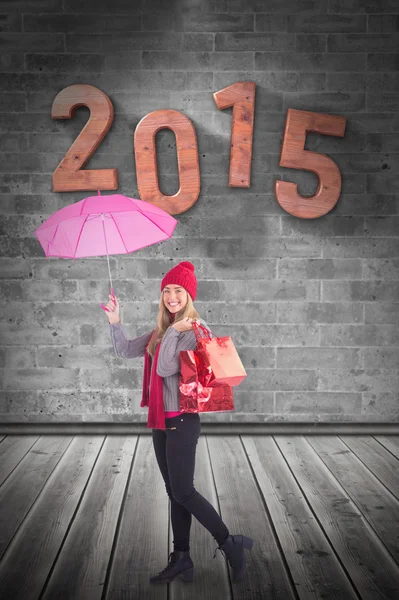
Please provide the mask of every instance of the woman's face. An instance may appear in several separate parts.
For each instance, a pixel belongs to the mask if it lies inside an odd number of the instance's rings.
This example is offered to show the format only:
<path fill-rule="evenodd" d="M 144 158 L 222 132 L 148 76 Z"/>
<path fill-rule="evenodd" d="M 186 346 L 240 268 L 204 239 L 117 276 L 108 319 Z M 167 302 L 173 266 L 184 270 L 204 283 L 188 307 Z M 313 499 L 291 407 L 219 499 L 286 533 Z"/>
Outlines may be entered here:
<path fill-rule="evenodd" d="M 176 313 L 183 309 L 186 305 L 188 300 L 187 291 L 182 287 L 178 285 L 172 284 L 168 284 L 163 290 L 163 299 L 164 303 L 168 310 L 172 313 Z"/>

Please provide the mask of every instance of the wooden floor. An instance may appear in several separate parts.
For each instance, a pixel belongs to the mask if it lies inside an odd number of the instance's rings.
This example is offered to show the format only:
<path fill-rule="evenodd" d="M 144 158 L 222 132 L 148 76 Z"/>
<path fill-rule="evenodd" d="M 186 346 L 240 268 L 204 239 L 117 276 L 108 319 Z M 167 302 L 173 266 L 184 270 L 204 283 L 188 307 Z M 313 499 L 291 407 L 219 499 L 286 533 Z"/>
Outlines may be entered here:
<path fill-rule="evenodd" d="M 282 435 L 200 435 L 197 448 L 195 488 L 217 508 L 232 534 L 242 533 L 256 540 L 251 553 L 246 551 L 247 567 L 242 581 L 231 582 L 230 567 L 220 550 L 213 556 L 217 544 L 209 532 L 193 517 L 191 533 L 191 555 L 195 566 L 193 583 L 185 583 L 179 578 L 170 584 L 150 585 L 147 578 L 166 567 L 168 555 L 173 549 L 169 513 L 169 501 L 155 458 L 150 435 L 0 436 L 0 599 L 5 600 L 189 599 L 289 599 L 399 600 L 399 436 L 341 435 L 286 436 Z"/>

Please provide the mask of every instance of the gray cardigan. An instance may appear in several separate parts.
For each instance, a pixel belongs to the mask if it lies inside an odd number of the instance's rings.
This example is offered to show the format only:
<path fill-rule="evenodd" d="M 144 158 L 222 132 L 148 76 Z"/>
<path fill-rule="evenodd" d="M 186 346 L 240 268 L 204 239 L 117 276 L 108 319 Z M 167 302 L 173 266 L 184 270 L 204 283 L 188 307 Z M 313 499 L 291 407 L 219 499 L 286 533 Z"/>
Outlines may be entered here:
<path fill-rule="evenodd" d="M 161 342 L 158 360 L 157 370 L 157 374 L 163 378 L 164 411 L 180 411 L 180 406 L 179 378 L 180 372 L 180 351 L 196 349 L 196 338 L 193 330 L 189 330 L 184 332 L 180 332 L 170 326 L 166 331 Z M 114 349 L 117 356 L 125 358 L 136 358 L 144 355 L 146 345 L 150 338 L 152 330 L 141 336 L 131 339 L 127 339 L 121 323 L 109 324 L 111 337 Z M 209 327 L 203 319 L 199 319 L 200 324 L 207 328 L 210 331 Z M 151 371 L 154 363 L 152 360 Z"/>

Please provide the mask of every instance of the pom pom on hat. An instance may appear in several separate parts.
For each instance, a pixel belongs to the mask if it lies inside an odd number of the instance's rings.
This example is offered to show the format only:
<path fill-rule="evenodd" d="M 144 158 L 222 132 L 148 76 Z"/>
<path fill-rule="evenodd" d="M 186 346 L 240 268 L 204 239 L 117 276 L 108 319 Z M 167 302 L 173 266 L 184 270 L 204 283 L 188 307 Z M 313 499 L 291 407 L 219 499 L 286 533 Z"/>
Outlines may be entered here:
<path fill-rule="evenodd" d="M 194 272 L 196 267 L 189 261 L 183 261 L 171 269 L 164 277 L 161 283 L 161 291 L 168 284 L 182 285 L 190 294 L 194 302 L 197 290 L 197 280 Z"/>

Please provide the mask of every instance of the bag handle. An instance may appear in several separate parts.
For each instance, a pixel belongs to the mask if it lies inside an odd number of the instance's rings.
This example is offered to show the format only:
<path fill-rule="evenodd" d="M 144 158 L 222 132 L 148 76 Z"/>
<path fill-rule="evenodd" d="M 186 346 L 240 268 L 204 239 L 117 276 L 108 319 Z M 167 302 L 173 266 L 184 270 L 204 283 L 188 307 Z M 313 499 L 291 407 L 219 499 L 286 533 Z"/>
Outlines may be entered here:
<path fill-rule="evenodd" d="M 193 324 L 192 322 L 194 332 L 198 343 L 201 339 L 212 339 L 213 335 L 208 329 L 194 321 Z M 200 333 L 202 333 L 205 335 L 200 335 Z"/>

